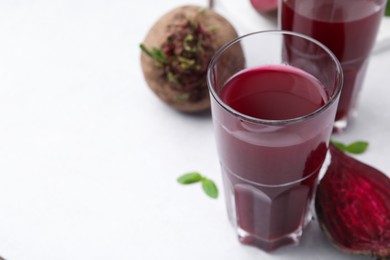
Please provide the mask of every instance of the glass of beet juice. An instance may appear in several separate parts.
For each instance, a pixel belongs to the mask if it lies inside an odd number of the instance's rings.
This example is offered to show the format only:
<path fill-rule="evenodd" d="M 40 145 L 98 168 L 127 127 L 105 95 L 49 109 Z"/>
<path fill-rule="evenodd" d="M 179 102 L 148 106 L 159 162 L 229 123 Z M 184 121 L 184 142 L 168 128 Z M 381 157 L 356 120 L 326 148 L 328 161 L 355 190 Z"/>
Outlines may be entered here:
<path fill-rule="evenodd" d="M 240 241 L 245 244 L 256 246 L 266 251 L 270 251 L 282 245 L 298 243 L 304 227 L 311 220 L 310 206 L 320 170 L 324 162 L 333 125 L 342 83 L 342 69 L 337 59 L 325 46 L 309 37 L 296 33 L 276 30 L 252 33 L 238 38 L 228 43 L 218 51 L 210 62 L 207 78 L 211 97 L 212 115 L 218 152 L 223 179 L 228 216 L 236 230 Z M 304 52 L 290 47 L 295 44 L 305 46 Z"/>
<path fill-rule="evenodd" d="M 339 102 L 334 128 L 334 132 L 342 132 L 346 128 L 353 117 L 356 116 L 356 108 L 358 96 L 364 80 L 370 54 L 374 44 L 380 23 L 384 14 L 384 9 L 386 5 L 386 0 L 279 0 L 280 5 L 279 12 L 279 21 L 281 29 L 302 33 L 316 39 L 326 45 L 336 56 L 342 65 L 344 77 L 344 83 Z"/>

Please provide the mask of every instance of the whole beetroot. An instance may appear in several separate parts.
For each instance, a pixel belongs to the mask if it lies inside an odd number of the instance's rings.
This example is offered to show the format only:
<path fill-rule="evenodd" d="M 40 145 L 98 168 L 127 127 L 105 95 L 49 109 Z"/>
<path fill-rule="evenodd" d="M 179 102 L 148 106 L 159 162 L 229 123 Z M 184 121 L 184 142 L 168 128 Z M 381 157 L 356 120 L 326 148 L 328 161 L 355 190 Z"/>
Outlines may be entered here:
<path fill-rule="evenodd" d="M 278 6 L 278 0 L 250 0 L 250 2 L 254 9 L 260 13 L 265 13 L 277 10 Z"/>
<path fill-rule="evenodd" d="M 147 34 L 141 47 L 142 51 L 141 56 L 141 64 L 145 79 L 148 85 L 155 94 L 163 101 L 175 109 L 185 112 L 196 112 L 207 110 L 210 106 L 209 96 L 206 79 L 207 67 L 214 53 L 227 42 L 237 37 L 237 33 L 233 27 L 224 17 L 209 9 L 193 5 L 186 5 L 174 9 L 164 15 L 155 23 Z M 238 52 L 237 56 L 242 55 Z"/>

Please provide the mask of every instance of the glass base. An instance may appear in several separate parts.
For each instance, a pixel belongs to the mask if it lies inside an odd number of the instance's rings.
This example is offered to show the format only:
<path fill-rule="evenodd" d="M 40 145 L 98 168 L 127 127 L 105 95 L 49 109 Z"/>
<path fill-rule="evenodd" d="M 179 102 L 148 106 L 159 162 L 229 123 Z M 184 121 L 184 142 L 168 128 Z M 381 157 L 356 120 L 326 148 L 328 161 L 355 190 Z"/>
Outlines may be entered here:
<path fill-rule="evenodd" d="M 344 119 L 342 119 L 335 121 L 333 128 L 333 133 L 336 134 L 342 133 L 347 129 L 348 125 L 348 121 L 345 117 Z"/>
<path fill-rule="evenodd" d="M 335 120 L 333 127 L 333 133 L 335 134 L 339 134 L 345 132 L 350 126 L 354 119 L 355 118 L 357 117 L 357 112 L 354 108 L 350 113 L 351 114 L 341 118 Z"/>
<path fill-rule="evenodd" d="M 269 240 L 265 240 L 248 233 L 242 229 L 238 228 L 237 231 L 239 241 L 243 244 L 254 246 L 268 252 L 273 251 L 278 248 L 283 246 L 290 245 L 298 245 L 303 232 L 301 228 L 298 230 L 286 236 L 275 239 Z"/>
<path fill-rule="evenodd" d="M 310 212 L 306 217 L 303 225 L 293 232 L 282 237 L 274 239 L 267 239 L 261 238 L 249 233 L 242 229 L 238 227 L 233 223 L 231 218 L 230 220 L 234 226 L 235 226 L 239 241 L 243 244 L 256 247 L 267 252 L 270 252 L 287 245 L 295 246 L 299 245 L 299 243 L 303 233 L 303 229 L 309 224 L 312 219 L 312 215 Z"/>
<path fill-rule="evenodd" d="M 312 203 L 313 187 L 317 180 L 318 172 L 316 171 L 307 178 L 292 184 L 277 186 L 261 187 L 241 178 L 237 179 L 234 174 L 229 174 L 227 169 L 223 167 L 223 178 L 228 217 L 238 236 L 239 241 L 244 244 L 254 246 L 262 250 L 269 252 L 286 245 L 297 245 L 302 235 L 303 230 L 312 219 Z"/>

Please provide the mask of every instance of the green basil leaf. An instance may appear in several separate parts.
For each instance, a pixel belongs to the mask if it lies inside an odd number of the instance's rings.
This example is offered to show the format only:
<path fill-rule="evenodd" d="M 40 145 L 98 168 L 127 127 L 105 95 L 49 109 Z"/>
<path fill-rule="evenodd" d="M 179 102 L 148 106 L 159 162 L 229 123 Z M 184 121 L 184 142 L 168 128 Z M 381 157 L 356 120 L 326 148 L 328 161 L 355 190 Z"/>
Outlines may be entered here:
<path fill-rule="evenodd" d="M 198 182 L 202 180 L 202 177 L 200 173 L 198 172 L 190 172 L 185 174 L 184 174 L 177 179 L 178 182 L 182 184 L 190 184 Z"/>
<path fill-rule="evenodd" d="M 360 154 L 366 151 L 368 147 L 368 142 L 362 141 L 357 141 L 353 143 L 352 143 L 347 146 L 347 151 L 350 153 L 356 154 Z"/>
<path fill-rule="evenodd" d="M 218 191 L 217 187 L 213 181 L 209 179 L 205 178 L 203 178 L 202 181 L 202 187 L 204 191 L 209 197 L 213 198 L 217 198 L 218 196 Z"/>
<path fill-rule="evenodd" d="M 347 145 L 343 143 L 332 140 L 331 141 L 331 142 L 335 147 L 344 152 L 350 153 L 353 154 L 361 154 L 365 152 L 367 150 L 369 143 L 365 141 L 357 141 Z"/>

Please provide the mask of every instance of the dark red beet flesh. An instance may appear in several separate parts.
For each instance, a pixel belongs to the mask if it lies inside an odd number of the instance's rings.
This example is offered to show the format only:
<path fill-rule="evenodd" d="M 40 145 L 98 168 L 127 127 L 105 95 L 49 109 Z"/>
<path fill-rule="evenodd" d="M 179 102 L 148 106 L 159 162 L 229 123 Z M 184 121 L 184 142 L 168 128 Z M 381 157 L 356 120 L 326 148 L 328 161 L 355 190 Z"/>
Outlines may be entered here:
<path fill-rule="evenodd" d="M 316 194 L 315 206 L 318 219 L 323 230 L 337 247 L 345 252 L 372 255 L 383 257 L 390 256 L 390 180 L 387 176 L 376 169 L 349 156 L 340 151 L 332 145 L 330 146 L 331 162 L 323 179 L 320 182 Z"/>

